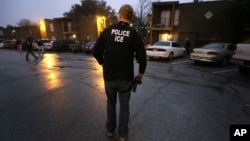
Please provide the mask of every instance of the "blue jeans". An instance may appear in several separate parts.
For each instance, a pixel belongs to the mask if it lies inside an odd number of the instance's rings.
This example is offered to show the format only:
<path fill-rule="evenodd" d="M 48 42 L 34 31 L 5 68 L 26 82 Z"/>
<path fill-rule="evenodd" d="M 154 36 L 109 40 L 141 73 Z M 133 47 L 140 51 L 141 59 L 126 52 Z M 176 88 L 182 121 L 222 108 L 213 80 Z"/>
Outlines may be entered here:
<path fill-rule="evenodd" d="M 119 115 L 119 119 L 118 132 L 121 137 L 127 137 L 128 132 L 129 130 L 128 126 L 129 118 L 129 103 L 131 92 L 129 89 L 132 83 L 132 81 L 105 81 L 105 87 L 107 98 L 107 116 L 106 127 L 109 132 L 114 133 L 116 128 L 116 111 L 117 95 L 119 96 L 120 110 Z"/>

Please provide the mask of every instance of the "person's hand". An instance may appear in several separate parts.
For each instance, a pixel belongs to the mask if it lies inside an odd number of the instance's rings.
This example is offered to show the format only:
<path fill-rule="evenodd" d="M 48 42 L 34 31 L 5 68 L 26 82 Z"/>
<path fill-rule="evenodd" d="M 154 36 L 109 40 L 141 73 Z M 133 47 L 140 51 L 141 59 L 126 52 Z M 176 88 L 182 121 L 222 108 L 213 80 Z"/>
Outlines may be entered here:
<path fill-rule="evenodd" d="M 143 77 L 143 74 L 139 73 L 137 76 L 137 79 L 141 81 Z"/>

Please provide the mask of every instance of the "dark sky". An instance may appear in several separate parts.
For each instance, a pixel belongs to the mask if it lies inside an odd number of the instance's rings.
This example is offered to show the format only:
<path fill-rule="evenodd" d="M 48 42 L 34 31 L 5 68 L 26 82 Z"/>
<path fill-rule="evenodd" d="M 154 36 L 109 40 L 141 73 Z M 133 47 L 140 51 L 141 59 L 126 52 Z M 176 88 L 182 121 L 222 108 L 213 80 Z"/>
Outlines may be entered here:
<path fill-rule="evenodd" d="M 5 27 L 7 26 L 5 25 L 11 25 L 16 26 L 19 21 L 23 19 L 27 19 L 34 23 L 37 23 L 39 19 L 45 19 L 43 18 L 51 19 L 55 18 L 62 17 L 64 12 L 68 12 L 71 8 L 72 5 L 76 4 L 80 4 L 80 0 L 1 0 L 0 3 L 1 8 L 0 9 L 0 26 Z M 108 6 L 109 5 L 110 6 L 118 12 L 119 8 L 122 4 L 128 3 L 129 4 L 133 7 L 137 6 L 139 0 L 106 0 Z M 177 0 L 150 0 L 153 1 L 179 1 Z M 180 0 L 180 2 L 190 2 L 194 0 L 192 0 Z"/>

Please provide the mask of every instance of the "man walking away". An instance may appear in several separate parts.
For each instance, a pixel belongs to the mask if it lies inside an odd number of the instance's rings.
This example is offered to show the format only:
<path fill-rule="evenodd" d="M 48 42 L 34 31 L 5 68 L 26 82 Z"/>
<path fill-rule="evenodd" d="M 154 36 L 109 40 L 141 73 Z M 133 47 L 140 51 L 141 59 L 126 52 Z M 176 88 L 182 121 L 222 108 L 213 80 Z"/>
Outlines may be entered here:
<path fill-rule="evenodd" d="M 30 37 L 27 37 L 26 42 L 25 41 L 27 51 L 26 56 L 26 61 L 27 61 L 31 60 L 29 58 L 29 53 L 31 53 L 34 58 L 37 59 L 38 57 L 33 53 L 32 48 L 33 39 L 32 36 L 28 36 Z"/>
<path fill-rule="evenodd" d="M 132 84 L 134 77 L 134 56 L 139 64 L 139 68 L 137 78 L 140 82 L 146 69 L 146 52 L 144 46 L 143 41 L 139 34 L 130 25 L 133 15 L 133 10 L 130 5 L 126 4 L 121 7 L 118 14 L 118 20 L 119 22 L 108 27 L 104 30 L 98 39 L 93 49 L 93 54 L 99 64 L 103 66 L 103 72 L 105 87 L 107 98 L 107 118 L 105 126 L 106 126 L 106 136 L 113 138 L 117 126 L 116 119 L 116 109 L 117 97 L 118 95 L 120 106 L 118 127 L 119 141 L 126 141 L 127 139 L 129 128 L 128 129 L 129 115 L 129 102 L 131 94 Z"/>

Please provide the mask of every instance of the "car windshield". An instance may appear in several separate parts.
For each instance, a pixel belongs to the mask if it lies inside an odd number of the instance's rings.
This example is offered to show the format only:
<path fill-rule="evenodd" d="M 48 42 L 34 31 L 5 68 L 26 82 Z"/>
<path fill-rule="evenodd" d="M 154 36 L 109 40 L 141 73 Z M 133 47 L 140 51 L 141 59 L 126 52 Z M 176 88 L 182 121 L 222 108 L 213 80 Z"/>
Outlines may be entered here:
<path fill-rule="evenodd" d="M 202 47 L 202 48 L 207 49 L 221 49 L 225 46 L 222 44 L 218 44 L 212 43 L 214 44 L 208 44 Z"/>
<path fill-rule="evenodd" d="M 156 46 L 170 46 L 170 42 L 157 42 L 152 45 Z"/>
<path fill-rule="evenodd" d="M 96 43 L 94 42 L 89 42 L 85 45 L 94 45 Z"/>

